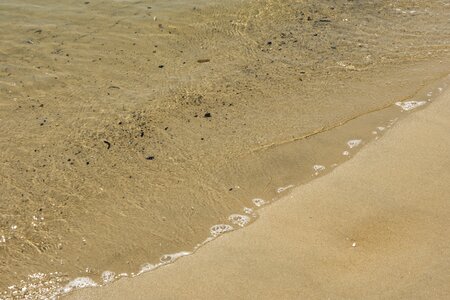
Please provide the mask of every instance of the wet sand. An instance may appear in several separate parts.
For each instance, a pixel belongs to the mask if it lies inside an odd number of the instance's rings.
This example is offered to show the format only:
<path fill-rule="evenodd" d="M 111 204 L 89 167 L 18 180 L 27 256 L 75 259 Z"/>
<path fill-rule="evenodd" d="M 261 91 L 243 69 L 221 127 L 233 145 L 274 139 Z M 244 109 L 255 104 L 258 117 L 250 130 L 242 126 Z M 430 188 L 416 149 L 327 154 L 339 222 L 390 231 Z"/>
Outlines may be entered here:
<path fill-rule="evenodd" d="M 450 59 L 448 46 L 450 5 L 447 1 L 297 1 L 275 0 L 253 1 L 196 1 L 195 8 L 190 1 L 107 1 L 5 0 L 0 3 L 0 124 L 0 289 L 3 297 L 49 297 L 74 278 L 87 276 L 101 283 L 103 271 L 132 274 L 140 271 L 143 264 L 156 263 L 167 254 L 192 249 L 211 235 L 210 226 L 228 222 L 231 214 L 241 213 L 244 207 L 257 208 L 251 200 L 256 197 L 270 199 L 278 194 L 278 188 L 300 184 L 314 178 L 314 164 L 342 162 L 347 140 L 353 137 L 334 129 L 350 121 L 416 96 L 419 91 L 448 74 Z"/>
<path fill-rule="evenodd" d="M 260 219 L 248 227 L 221 237 L 205 246 L 193 255 L 181 259 L 173 264 L 132 279 L 124 279 L 104 288 L 80 290 L 67 298 L 72 299 L 270 299 L 278 298 L 289 299 L 447 299 L 450 294 L 450 242 L 448 238 L 448 229 L 450 225 L 450 135 L 450 90 L 447 90 L 436 102 L 398 123 L 382 138 L 370 144 L 358 153 L 355 158 L 338 167 L 329 174 L 296 189 L 279 201 L 261 211 Z"/>

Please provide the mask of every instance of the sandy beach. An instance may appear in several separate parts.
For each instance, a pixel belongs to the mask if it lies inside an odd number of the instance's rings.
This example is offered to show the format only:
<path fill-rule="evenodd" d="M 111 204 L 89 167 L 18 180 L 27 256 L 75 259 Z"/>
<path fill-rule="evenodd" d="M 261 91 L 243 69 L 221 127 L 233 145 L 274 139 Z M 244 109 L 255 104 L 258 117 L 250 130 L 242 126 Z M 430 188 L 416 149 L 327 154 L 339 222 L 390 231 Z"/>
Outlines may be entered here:
<path fill-rule="evenodd" d="M 289 268 L 302 269 L 305 264 L 320 273 L 317 264 L 322 256 L 323 272 L 332 272 L 324 266 L 349 266 L 371 256 L 362 250 L 377 242 L 355 240 L 351 258 L 338 256 L 352 239 L 362 239 L 365 231 L 382 231 L 378 238 L 404 233 L 410 221 L 412 233 L 420 227 L 415 208 L 403 211 L 400 219 L 396 213 L 405 201 L 391 189 L 407 182 L 429 197 L 445 190 L 413 184 L 414 176 L 431 178 L 433 186 L 445 178 L 424 166 L 432 156 L 409 162 L 408 167 L 386 169 L 386 175 L 407 176 L 407 181 L 391 179 L 377 183 L 374 171 L 369 172 L 372 190 L 364 189 L 363 168 L 378 170 L 369 156 L 363 164 L 358 152 L 391 141 L 389 128 L 435 101 L 450 68 L 450 2 L 442 0 L 423 1 L 403 0 L 382 1 L 312 0 L 94 0 L 0 0 L 0 221 L 0 299 L 48 299 L 65 293 L 79 283 L 98 285 L 118 280 L 106 292 L 135 280 L 122 280 L 164 264 L 171 264 L 183 251 L 192 252 L 211 239 L 242 226 L 249 228 L 217 239 L 191 257 L 136 279 L 136 284 L 150 277 L 182 280 L 184 263 L 196 269 L 198 259 L 246 252 L 225 260 L 216 259 L 212 266 L 233 262 L 246 274 L 255 273 L 262 287 L 270 288 L 270 280 L 281 280 L 271 271 L 267 276 L 255 269 L 279 264 L 281 271 L 297 250 L 302 256 Z M 376 161 L 390 166 L 404 159 L 385 154 Z M 419 147 L 407 145 L 406 136 L 396 140 L 402 154 Z M 296 216 L 276 211 L 284 205 L 295 207 Z M 311 189 L 322 184 L 330 187 L 315 190 L 330 193 L 313 197 Z M 262 199 L 271 206 L 259 217 Z M 413 142 L 426 146 L 418 131 Z M 282 244 L 277 232 L 291 233 Z M 194 274 L 214 279 L 208 270 Z M 243 286 L 230 279 L 230 290 Z M 330 238 L 312 234 L 307 230 L 318 230 Z M 426 147 L 439 146 L 444 140 L 435 140 Z M 264 248 L 268 240 L 274 240 L 273 249 Z M 348 199 L 351 183 L 358 187 Z M 318 244 L 332 241 L 336 243 L 322 248 Z M 343 183 L 324 184 L 332 178 Z M 257 248 L 242 248 L 247 242 Z M 395 236 L 387 240 L 393 248 Z M 237 269 L 222 266 L 234 274 Z M 102 293 L 102 289 L 81 293 Z M 244 268 L 246 258 L 253 263 Z M 263 232 L 275 236 L 262 238 Z M 198 268 L 208 267 L 199 261 Z"/>
<path fill-rule="evenodd" d="M 410 115 L 380 139 L 368 145 L 353 159 L 338 167 L 329 174 L 296 189 L 274 204 L 262 210 L 260 219 L 247 228 L 225 235 L 206 245 L 193 255 L 179 259 L 176 263 L 132 279 L 123 279 L 105 288 L 85 289 L 71 295 L 69 299 L 327 299 L 448 299 L 450 292 L 450 241 L 448 237 L 450 222 L 450 137 L 448 133 L 450 129 L 450 90 L 424 110 Z"/>

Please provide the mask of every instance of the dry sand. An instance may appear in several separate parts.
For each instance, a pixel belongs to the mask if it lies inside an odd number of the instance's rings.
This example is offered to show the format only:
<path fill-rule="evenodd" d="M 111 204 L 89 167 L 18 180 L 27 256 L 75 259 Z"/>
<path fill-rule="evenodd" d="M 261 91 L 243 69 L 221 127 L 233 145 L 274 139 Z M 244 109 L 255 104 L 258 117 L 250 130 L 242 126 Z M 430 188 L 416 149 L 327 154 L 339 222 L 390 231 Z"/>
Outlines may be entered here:
<path fill-rule="evenodd" d="M 337 168 L 331 173 L 296 189 L 280 201 L 262 210 L 260 219 L 245 229 L 223 236 L 202 248 L 194 255 L 180 259 L 176 263 L 132 279 L 121 280 L 105 288 L 87 289 L 75 293 L 69 299 L 274 299 L 278 298 L 305 299 L 399 299 L 447 299 L 450 295 L 450 242 L 449 238 L 450 214 L 450 120 L 450 91 L 447 90 L 441 98 L 426 109 L 411 115 L 397 125 L 381 139 L 367 146 L 353 159 Z"/>

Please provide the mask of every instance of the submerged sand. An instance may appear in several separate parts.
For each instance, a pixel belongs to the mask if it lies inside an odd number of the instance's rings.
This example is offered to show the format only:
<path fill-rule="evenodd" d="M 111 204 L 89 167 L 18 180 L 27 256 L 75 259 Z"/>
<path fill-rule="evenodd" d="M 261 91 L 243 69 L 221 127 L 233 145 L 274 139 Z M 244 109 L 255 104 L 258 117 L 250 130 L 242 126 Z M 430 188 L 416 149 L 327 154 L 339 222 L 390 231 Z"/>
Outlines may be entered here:
<path fill-rule="evenodd" d="M 380 139 L 361 150 L 355 158 L 338 167 L 331 173 L 296 189 L 279 201 L 261 211 L 260 219 L 248 227 L 224 236 L 206 245 L 193 255 L 181 259 L 175 263 L 132 279 L 123 279 L 107 287 L 82 290 L 71 295 L 69 299 L 287 299 L 448 299 L 450 292 L 450 241 L 447 236 L 450 223 L 450 135 L 450 89 L 443 96 L 424 110 L 410 115 Z"/>

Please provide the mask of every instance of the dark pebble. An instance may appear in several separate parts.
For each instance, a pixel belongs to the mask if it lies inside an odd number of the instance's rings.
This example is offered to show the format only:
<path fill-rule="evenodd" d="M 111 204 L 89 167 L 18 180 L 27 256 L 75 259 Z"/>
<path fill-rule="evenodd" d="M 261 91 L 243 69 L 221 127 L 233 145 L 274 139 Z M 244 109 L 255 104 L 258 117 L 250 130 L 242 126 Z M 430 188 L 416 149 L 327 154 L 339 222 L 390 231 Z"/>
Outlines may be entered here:
<path fill-rule="evenodd" d="M 211 113 L 207 112 L 208 113 L 205 113 L 204 117 L 207 118 L 211 118 L 212 117 Z"/>
<path fill-rule="evenodd" d="M 107 145 L 107 149 L 110 149 L 111 145 L 111 143 L 105 140 L 103 142 Z"/>
<path fill-rule="evenodd" d="M 161 68 L 164 68 L 164 65 L 160 65 L 157 67 Z"/>
<path fill-rule="evenodd" d="M 146 160 L 153 160 L 156 158 L 153 156 L 148 156 L 147 155 Z"/>

